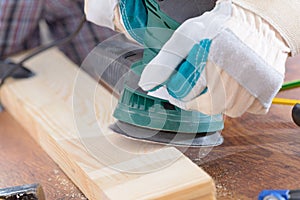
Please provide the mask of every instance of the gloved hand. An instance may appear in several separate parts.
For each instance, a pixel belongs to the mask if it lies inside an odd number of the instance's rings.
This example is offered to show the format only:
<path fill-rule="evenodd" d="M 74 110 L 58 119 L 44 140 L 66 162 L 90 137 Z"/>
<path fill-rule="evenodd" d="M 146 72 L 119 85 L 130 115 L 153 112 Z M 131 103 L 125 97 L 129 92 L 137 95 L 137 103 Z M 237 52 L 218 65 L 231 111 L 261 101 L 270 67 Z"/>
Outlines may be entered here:
<path fill-rule="evenodd" d="M 85 12 L 87 20 L 92 22 L 98 25 L 110 28 L 114 30 L 114 23 L 113 23 L 115 15 L 114 12 L 114 10 L 118 3 L 118 0 L 85 0 Z"/>
<path fill-rule="evenodd" d="M 266 113 L 270 106 L 273 98 L 279 90 L 283 82 L 285 69 L 285 63 L 289 50 L 276 30 L 269 24 L 257 15 L 233 3 L 229 0 L 218 1 L 216 6 L 213 10 L 198 17 L 187 20 L 178 28 L 156 57 L 147 65 L 142 74 L 139 84 L 141 88 L 147 91 L 153 91 L 152 95 L 168 99 L 172 103 L 188 110 L 196 110 L 206 114 L 213 114 L 224 113 L 229 116 L 233 117 L 237 117 L 241 115 L 245 112 L 250 112 L 258 114 Z M 168 93 L 168 97 L 164 96 Z"/>
<path fill-rule="evenodd" d="M 136 41 L 132 37 L 128 32 L 133 29 L 137 29 L 145 27 L 146 19 L 146 10 L 142 0 L 128 0 L 130 1 L 124 0 L 123 1 L 117 0 L 85 0 L 85 12 L 87 20 L 101 26 L 107 27 L 113 30 L 124 33 L 129 40 Z M 122 17 L 125 17 L 126 24 L 123 23 Z"/>

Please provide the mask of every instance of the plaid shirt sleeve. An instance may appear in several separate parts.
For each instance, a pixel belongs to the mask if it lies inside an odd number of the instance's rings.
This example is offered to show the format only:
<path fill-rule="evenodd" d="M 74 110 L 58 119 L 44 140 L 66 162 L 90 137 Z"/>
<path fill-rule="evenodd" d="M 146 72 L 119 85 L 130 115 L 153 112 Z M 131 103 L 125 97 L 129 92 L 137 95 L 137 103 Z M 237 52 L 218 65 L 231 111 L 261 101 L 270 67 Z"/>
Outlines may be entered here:
<path fill-rule="evenodd" d="M 49 28 L 52 38 L 56 40 L 65 37 L 76 29 L 79 24 L 84 12 L 83 13 L 84 0 L 0 0 L 0 58 L 4 58 L 12 54 L 25 50 L 33 48 L 41 44 L 40 37 L 39 24 L 40 20 L 45 20 Z M 69 43 L 60 47 L 60 50 L 79 66 L 83 60 L 92 49 L 99 43 L 110 36 L 114 34 L 114 32 L 108 29 L 86 22 L 78 35 Z"/>
<path fill-rule="evenodd" d="M 13 53 L 32 48 L 39 45 L 39 39 L 38 22 L 41 14 L 42 8 L 42 1 L 26 0 L 1 0 L 0 3 L 0 57 L 2 58 L 7 55 L 13 54 Z"/>

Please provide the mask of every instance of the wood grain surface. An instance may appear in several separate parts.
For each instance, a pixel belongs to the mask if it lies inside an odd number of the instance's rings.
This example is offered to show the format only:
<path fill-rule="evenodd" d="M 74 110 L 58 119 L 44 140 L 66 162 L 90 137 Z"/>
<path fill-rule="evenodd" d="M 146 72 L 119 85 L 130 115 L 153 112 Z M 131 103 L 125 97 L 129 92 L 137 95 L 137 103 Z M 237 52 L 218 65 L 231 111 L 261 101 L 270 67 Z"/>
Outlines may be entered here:
<path fill-rule="evenodd" d="M 214 199 L 215 190 L 214 183 L 210 176 L 187 158 L 179 151 L 172 147 L 166 147 L 127 139 L 111 131 L 108 126 L 116 120 L 111 115 L 117 101 L 111 94 L 86 74 L 80 70 L 60 53 L 54 49 L 41 54 L 27 63 L 38 76 L 23 80 L 12 80 L 6 83 L 1 89 L 1 100 L 9 113 L 27 130 L 32 137 L 64 171 L 89 199 L 191 199 Z"/>

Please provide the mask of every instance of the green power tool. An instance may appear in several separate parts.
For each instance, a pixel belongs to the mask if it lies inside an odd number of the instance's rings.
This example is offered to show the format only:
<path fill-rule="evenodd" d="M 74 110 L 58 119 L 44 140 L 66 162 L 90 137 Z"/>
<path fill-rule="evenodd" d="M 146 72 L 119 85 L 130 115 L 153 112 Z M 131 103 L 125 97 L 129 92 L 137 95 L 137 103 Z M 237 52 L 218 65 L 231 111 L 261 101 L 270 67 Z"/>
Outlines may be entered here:
<path fill-rule="evenodd" d="M 141 74 L 144 68 L 149 61 L 156 56 L 160 49 L 171 36 L 173 31 L 177 29 L 181 22 L 189 18 L 200 15 L 204 12 L 213 8 L 214 2 L 208 0 L 206 4 L 201 1 L 173 0 L 158 1 L 154 0 L 134 1 L 129 1 L 132 5 L 125 0 L 120 0 L 120 9 L 122 14 L 125 27 L 131 36 L 139 42 L 143 44 L 143 47 L 138 46 L 121 37 L 122 42 L 117 42 L 120 37 L 114 39 L 99 46 L 96 55 L 99 61 L 109 60 L 109 67 L 102 71 L 98 69 L 97 75 L 101 73 L 101 79 L 114 88 L 121 94 L 116 108 L 113 115 L 118 121 L 110 127 L 111 129 L 118 133 L 135 139 L 178 146 L 215 146 L 224 142 L 220 132 L 224 126 L 222 114 L 210 116 L 199 112 L 183 110 L 171 104 L 166 100 L 150 96 L 137 85 Z M 109 50 L 109 55 L 122 55 L 112 57 L 107 55 Z M 141 9 L 145 9 L 143 13 Z M 102 55 L 101 59 L 98 55 Z M 91 74 L 91 70 L 87 70 Z"/>

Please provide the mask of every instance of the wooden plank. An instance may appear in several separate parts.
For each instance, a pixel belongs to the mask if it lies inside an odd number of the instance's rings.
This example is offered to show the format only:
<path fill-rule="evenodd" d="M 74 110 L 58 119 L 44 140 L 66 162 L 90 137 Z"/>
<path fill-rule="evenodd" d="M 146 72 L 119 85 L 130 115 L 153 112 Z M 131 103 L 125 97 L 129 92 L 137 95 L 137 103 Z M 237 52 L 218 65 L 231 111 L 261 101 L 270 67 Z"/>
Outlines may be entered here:
<path fill-rule="evenodd" d="M 0 91 L 1 100 L 5 107 L 15 118 L 31 135 L 82 191 L 90 199 L 214 199 L 215 188 L 214 183 L 210 176 L 192 162 L 176 149 L 172 147 L 167 147 L 130 140 L 123 137 L 111 131 L 108 127 L 114 120 L 112 113 L 117 101 L 113 96 L 86 74 L 80 70 L 57 50 L 53 49 L 42 54 L 28 62 L 27 66 L 38 74 L 34 78 L 23 80 L 9 80 Z"/>

